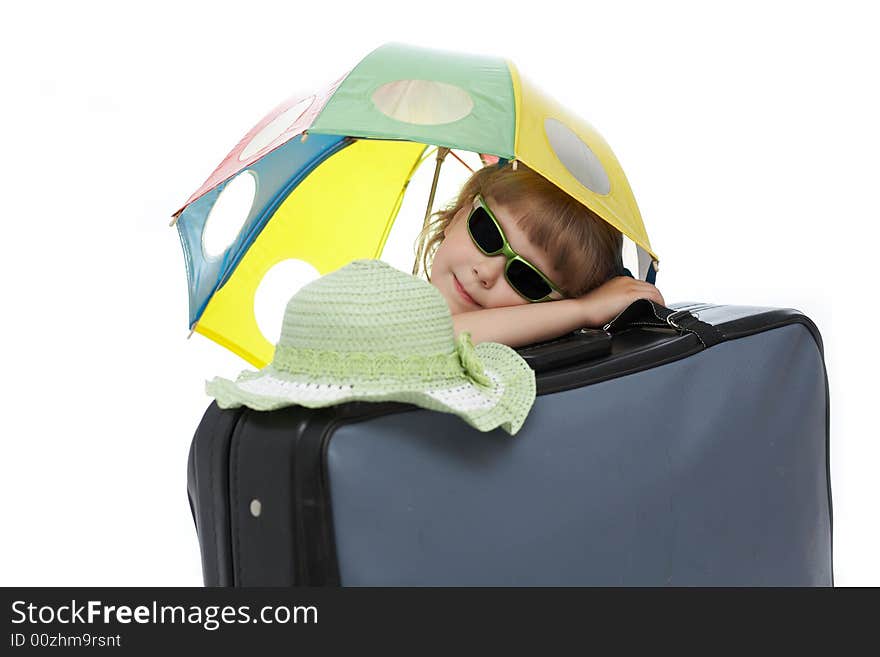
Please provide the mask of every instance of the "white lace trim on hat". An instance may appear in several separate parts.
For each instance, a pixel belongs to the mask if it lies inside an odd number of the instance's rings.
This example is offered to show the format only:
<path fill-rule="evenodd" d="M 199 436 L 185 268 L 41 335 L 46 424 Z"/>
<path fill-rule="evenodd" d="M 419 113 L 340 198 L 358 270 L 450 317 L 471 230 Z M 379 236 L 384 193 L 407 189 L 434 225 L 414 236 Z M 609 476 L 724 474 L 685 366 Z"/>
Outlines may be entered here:
<path fill-rule="evenodd" d="M 303 401 L 325 401 L 330 400 L 334 401 L 343 399 L 351 395 L 353 385 L 336 385 L 292 382 L 277 378 L 270 375 L 265 375 L 258 378 L 241 382 L 237 384 L 240 389 L 246 392 L 262 396 L 287 398 Z"/>
<path fill-rule="evenodd" d="M 237 385 L 242 391 L 261 396 L 286 398 L 297 401 L 341 401 L 351 396 L 354 391 L 354 385 L 337 385 L 293 382 L 275 377 L 269 373 L 254 379 L 238 382 Z M 431 390 L 425 390 L 424 394 L 441 403 L 458 411 L 468 412 L 480 410 L 489 410 L 495 407 L 499 398 L 504 394 L 504 384 L 493 371 L 485 368 L 485 373 L 493 382 L 494 389 L 485 391 L 471 384 L 463 384 L 454 388 Z"/>

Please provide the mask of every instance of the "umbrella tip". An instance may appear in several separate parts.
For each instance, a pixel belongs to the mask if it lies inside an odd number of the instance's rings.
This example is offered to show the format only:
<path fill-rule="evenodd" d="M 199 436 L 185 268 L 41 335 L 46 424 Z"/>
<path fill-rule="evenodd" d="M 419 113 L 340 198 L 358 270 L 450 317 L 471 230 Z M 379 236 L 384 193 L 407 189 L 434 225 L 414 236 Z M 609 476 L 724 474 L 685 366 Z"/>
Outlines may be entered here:
<path fill-rule="evenodd" d="M 195 325 L 193 325 L 187 337 L 187 339 L 190 339 L 193 334 L 195 330 Z"/>
<path fill-rule="evenodd" d="M 179 215 L 174 215 L 172 218 L 171 222 L 167 225 L 170 227 L 173 227 L 177 223 Z"/>

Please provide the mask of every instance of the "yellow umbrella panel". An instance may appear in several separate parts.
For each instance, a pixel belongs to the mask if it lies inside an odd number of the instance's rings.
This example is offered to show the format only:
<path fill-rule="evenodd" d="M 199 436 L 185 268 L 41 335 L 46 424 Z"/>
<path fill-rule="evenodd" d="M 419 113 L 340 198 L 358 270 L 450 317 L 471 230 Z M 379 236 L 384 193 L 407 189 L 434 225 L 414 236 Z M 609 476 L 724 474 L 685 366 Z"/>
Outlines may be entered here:
<path fill-rule="evenodd" d="M 325 161 L 300 183 L 280 205 L 226 281 L 211 297 L 194 330 L 228 348 L 257 367 L 262 367 L 272 360 L 274 347 L 259 330 L 254 312 L 254 299 L 259 283 L 272 267 L 286 259 L 297 259 L 309 262 L 323 275 L 339 268 L 357 258 L 379 258 L 408 184 L 426 145 L 412 142 L 377 140 L 357 140 Z"/>
<path fill-rule="evenodd" d="M 517 158 L 588 207 L 631 239 L 639 248 L 640 278 L 644 278 L 651 258 L 658 259 L 651 247 L 648 235 L 631 189 L 620 163 L 603 137 L 586 121 L 570 112 L 544 93 L 534 84 L 520 75 L 512 62 L 508 61 L 512 80 L 517 108 L 515 151 Z"/>

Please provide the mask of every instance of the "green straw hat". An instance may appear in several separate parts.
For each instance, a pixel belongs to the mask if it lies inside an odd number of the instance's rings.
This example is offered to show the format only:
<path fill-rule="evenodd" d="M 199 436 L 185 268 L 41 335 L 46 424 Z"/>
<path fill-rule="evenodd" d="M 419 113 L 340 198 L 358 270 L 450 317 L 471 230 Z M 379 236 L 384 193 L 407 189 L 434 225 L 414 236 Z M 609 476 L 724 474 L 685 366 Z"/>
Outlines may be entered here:
<path fill-rule="evenodd" d="M 534 372 L 512 348 L 498 343 L 472 344 L 470 333 L 462 331 L 455 339 L 452 318 L 445 299 L 433 285 L 378 260 L 356 260 L 302 287 L 287 303 L 280 337 L 271 363 L 259 371 L 243 371 L 234 382 L 218 377 L 206 383 L 206 391 L 224 409 L 243 405 L 261 411 L 293 405 L 318 408 L 349 401 L 398 401 L 457 415 L 481 432 L 500 427 L 514 435 L 521 427 L 536 397 Z"/>

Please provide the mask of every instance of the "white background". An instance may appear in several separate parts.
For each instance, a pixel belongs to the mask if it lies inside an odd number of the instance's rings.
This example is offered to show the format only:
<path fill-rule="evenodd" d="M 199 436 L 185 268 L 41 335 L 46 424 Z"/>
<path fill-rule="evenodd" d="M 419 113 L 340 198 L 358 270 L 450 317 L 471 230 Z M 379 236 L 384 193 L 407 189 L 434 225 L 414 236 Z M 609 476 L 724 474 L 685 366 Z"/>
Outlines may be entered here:
<path fill-rule="evenodd" d="M 386 41 L 509 57 L 540 87 L 591 122 L 610 143 L 627 173 L 662 266 L 657 283 L 668 303 L 688 301 L 798 308 L 817 324 L 823 336 L 831 391 L 834 564 L 837 585 L 880 585 L 877 458 L 877 241 L 878 127 L 876 22 L 858 3 L 542 2 L 444 2 L 192 3 L 18 3 L 5 10 L 0 38 L 3 65 L 2 138 L 2 283 L 3 411 L 0 419 L 3 521 L 0 578 L 2 585 L 201 585 L 199 552 L 185 492 L 188 445 L 206 405 L 203 380 L 217 374 L 233 376 L 248 364 L 198 334 L 187 340 L 187 298 L 182 248 L 168 220 L 247 130 L 280 101 L 296 92 L 322 89 Z M 405 263 L 410 245 L 398 237 L 389 244 L 388 260 Z M 420 223 L 425 196 L 412 203 L 408 195 L 404 212 Z"/>

